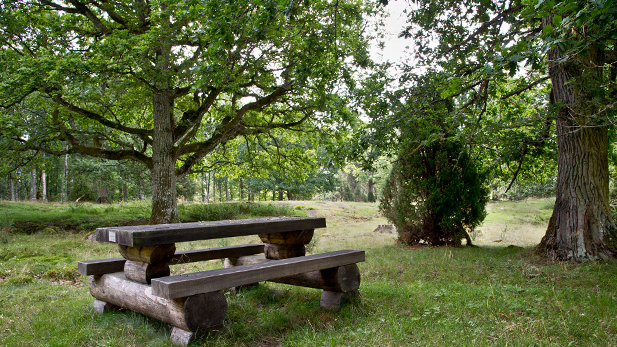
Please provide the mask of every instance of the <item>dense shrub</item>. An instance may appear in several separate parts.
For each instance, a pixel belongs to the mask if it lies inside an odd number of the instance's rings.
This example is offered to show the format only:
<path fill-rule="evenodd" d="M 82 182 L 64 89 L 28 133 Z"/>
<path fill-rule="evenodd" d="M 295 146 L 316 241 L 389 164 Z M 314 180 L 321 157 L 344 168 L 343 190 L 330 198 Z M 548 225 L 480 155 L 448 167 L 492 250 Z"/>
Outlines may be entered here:
<path fill-rule="evenodd" d="M 485 207 L 488 200 L 489 191 L 485 184 L 487 176 L 472 159 L 461 143 L 453 139 L 446 139 L 425 145 L 410 155 L 411 151 L 403 151 L 391 172 L 380 203 L 380 210 L 398 229 L 401 241 L 410 245 L 423 243 L 435 246 L 446 245 L 460 245 L 464 237 L 471 246 L 470 232 L 483 221 L 486 215 Z"/>

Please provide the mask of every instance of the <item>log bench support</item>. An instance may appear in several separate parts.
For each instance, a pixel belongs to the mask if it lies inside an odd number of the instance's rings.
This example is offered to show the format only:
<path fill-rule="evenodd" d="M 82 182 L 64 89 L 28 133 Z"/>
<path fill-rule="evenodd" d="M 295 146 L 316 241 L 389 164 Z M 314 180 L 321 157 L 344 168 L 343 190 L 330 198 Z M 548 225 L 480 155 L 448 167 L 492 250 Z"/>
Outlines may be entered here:
<path fill-rule="evenodd" d="M 118 308 L 125 308 L 159 320 L 173 326 L 172 335 L 172 341 L 176 344 L 184 346 L 194 339 L 200 337 L 209 332 L 222 329 L 228 306 L 225 297 L 221 290 L 212 292 L 198 294 L 176 299 L 167 299 L 153 295 L 151 286 L 126 279 L 122 272 L 97 276 L 92 276 L 90 282 L 90 293 L 97 299 L 94 303 L 94 310 L 101 313 Z"/>

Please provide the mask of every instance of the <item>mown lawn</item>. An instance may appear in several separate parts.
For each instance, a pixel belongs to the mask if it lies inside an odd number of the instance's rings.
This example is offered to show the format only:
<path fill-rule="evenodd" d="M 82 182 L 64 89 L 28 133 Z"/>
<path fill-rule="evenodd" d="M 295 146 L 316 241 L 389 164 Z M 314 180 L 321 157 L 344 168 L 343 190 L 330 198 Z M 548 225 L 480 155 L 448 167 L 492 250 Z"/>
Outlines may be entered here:
<path fill-rule="evenodd" d="M 319 306 L 320 290 L 264 282 L 257 288 L 236 293 L 227 292 L 229 307 L 225 331 L 194 342 L 194 346 L 439 346 L 447 345 L 474 346 L 617 346 L 617 266 L 613 263 L 575 264 L 549 261 L 535 254 L 527 239 L 520 243 L 513 242 L 519 226 L 533 223 L 533 215 L 545 213 L 522 206 L 550 206 L 550 200 L 533 200 L 517 207 L 509 203 L 492 204 L 484 229 L 497 228 L 506 220 L 513 241 L 506 239 L 496 243 L 493 234 L 477 237 L 478 248 L 409 248 L 396 243 L 395 235 L 372 233 L 376 225 L 386 223 L 373 204 L 344 204 L 307 202 L 297 206 L 287 205 L 286 213 L 303 213 L 328 218 L 328 228 L 317 230 L 311 249 L 313 253 L 348 248 L 365 249 L 368 261 L 359 264 L 362 277 L 361 298 L 345 307 L 338 313 L 324 312 Z M 131 312 L 96 314 L 92 309 L 92 299 L 87 288 L 88 278 L 76 274 L 76 261 L 119 256 L 113 245 L 92 243 L 86 240 L 87 229 L 77 233 L 43 230 L 29 234 L 4 227 L 0 239 L 0 346 L 169 346 L 169 327 L 157 321 Z M 181 249 L 258 242 L 257 236 L 181 244 Z M 173 268 L 176 272 L 191 271 L 221 267 L 220 260 L 202 264 L 188 264 Z M 513 213 L 521 213 L 519 221 Z M 123 207 L 112 205 L 119 211 Z"/>

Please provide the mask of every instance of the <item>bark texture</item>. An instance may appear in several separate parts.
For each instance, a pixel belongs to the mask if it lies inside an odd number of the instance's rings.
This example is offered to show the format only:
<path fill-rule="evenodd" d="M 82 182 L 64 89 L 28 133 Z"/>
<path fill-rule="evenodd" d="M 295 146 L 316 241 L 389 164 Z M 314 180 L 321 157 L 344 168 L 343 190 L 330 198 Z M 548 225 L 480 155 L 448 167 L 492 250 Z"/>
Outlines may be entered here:
<path fill-rule="evenodd" d="M 617 250 L 617 229 L 609 211 L 608 138 L 608 129 L 596 120 L 597 116 L 591 102 L 593 95 L 579 83 L 583 75 L 592 83 L 600 83 L 603 71 L 591 71 L 604 63 L 596 60 L 602 56 L 593 53 L 593 49 L 584 57 L 571 57 L 567 61 L 559 63 L 564 55 L 555 47 L 548 52 L 549 72 L 553 86 L 551 103 L 561 105 L 557 115 L 556 128 L 558 147 L 558 169 L 556 202 L 546 233 L 539 246 L 540 252 L 561 260 L 583 261 L 615 258 Z M 552 17 L 548 17 L 544 24 L 552 23 Z"/>
<path fill-rule="evenodd" d="M 154 124 L 153 143 L 152 147 L 153 151 L 152 185 L 152 207 L 151 224 L 172 223 L 178 221 L 178 214 L 176 196 L 176 184 L 175 165 L 176 159 L 174 153 L 173 126 L 173 100 L 169 92 L 165 91 L 160 91 L 155 93 L 153 100 L 153 110 Z"/>

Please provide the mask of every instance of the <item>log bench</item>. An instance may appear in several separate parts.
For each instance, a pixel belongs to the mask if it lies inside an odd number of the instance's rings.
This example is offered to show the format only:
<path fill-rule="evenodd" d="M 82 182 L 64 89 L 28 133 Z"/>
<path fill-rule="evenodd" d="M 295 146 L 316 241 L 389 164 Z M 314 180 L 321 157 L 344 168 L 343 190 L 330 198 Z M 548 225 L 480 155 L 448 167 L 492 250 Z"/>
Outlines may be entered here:
<path fill-rule="evenodd" d="M 117 243 L 121 258 L 78 261 L 78 273 L 90 276 L 90 291 L 95 299 L 94 309 L 101 313 L 122 307 L 160 320 L 173 326 L 171 335 L 172 343 L 184 346 L 210 331 L 221 329 L 226 316 L 227 306 L 224 290 L 265 281 L 269 281 L 322 289 L 320 304 L 324 309 L 337 311 L 344 300 L 357 295 L 360 282 L 360 273 L 356 264 L 365 260 L 364 250 L 345 250 L 309 255 L 305 255 L 305 245 L 312 239 L 314 228 L 325 227 L 325 219 L 321 218 L 264 218 L 247 220 L 173 224 L 115 228 L 100 228 L 95 232 L 98 241 Z M 251 244 L 176 252 L 175 242 L 249 235 L 257 234 L 264 244 Z M 225 268 L 170 276 L 169 265 L 179 264 L 225 258 Z"/>

